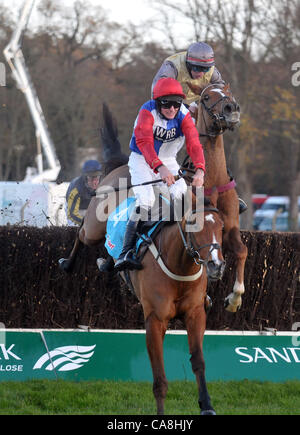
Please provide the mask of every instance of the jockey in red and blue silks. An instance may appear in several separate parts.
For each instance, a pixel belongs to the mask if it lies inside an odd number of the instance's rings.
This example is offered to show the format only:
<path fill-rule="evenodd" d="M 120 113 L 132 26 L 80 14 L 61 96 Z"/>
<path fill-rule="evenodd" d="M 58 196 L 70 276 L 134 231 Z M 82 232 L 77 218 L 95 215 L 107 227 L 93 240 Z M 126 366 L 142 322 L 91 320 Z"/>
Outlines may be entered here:
<path fill-rule="evenodd" d="M 175 180 L 174 176 L 178 174 L 179 166 L 176 159 L 178 153 L 186 141 L 187 153 L 191 158 L 196 170 L 193 180 L 192 185 L 202 188 L 204 180 L 205 164 L 204 154 L 197 130 L 188 109 L 182 103 L 185 95 L 179 82 L 172 78 L 163 78 L 157 82 L 153 90 L 153 99 L 148 101 L 141 107 L 134 125 L 133 134 L 130 144 L 131 152 L 128 163 L 131 179 L 133 185 L 154 181 L 160 179 L 169 187 L 169 193 L 175 200 L 182 197 L 187 189 L 184 179 Z M 140 269 L 141 265 L 134 256 L 131 251 L 135 241 L 137 227 L 141 213 L 141 209 L 149 210 L 155 202 L 155 196 L 152 184 L 133 188 L 136 199 L 136 207 L 128 223 L 122 252 L 114 267 L 118 270 L 131 269 Z M 161 182 L 161 190 L 164 190 L 164 186 Z"/>

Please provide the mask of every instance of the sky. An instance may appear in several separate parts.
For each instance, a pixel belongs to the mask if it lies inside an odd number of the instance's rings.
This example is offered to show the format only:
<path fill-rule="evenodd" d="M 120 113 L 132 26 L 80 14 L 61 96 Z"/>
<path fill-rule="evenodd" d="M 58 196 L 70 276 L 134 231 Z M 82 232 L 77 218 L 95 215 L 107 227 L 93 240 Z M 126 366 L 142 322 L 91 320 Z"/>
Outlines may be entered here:
<path fill-rule="evenodd" d="M 152 6 L 150 4 L 149 0 L 88 0 L 88 3 L 102 6 L 105 11 L 106 11 L 108 20 L 117 22 L 121 24 L 126 24 L 130 22 L 140 26 L 146 20 L 155 19 L 158 23 L 161 19 L 159 12 Z M 0 0 L 2 5 L 7 6 L 13 13 L 14 18 L 17 19 L 24 1 L 25 0 Z M 151 39 L 161 43 L 164 38 L 162 32 L 151 28 L 149 32 L 145 31 L 145 39 L 147 40 Z M 180 31 L 181 31 L 185 34 L 187 27 L 182 25 L 182 17 L 179 22 L 177 17 L 172 17 L 173 21 L 178 25 L 179 24 L 177 35 L 180 39 L 185 40 L 186 35 L 182 38 Z M 35 0 L 33 10 L 29 22 L 29 27 L 37 21 L 37 8 L 41 0 Z M 75 0 L 61 0 L 64 6 L 71 6 L 74 4 Z"/>
<path fill-rule="evenodd" d="M 95 3 L 100 5 L 107 10 L 111 19 L 118 22 L 126 23 L 127 21 L 131 21 L 139 25 L 143 20 L 150 18 L 156 14 L 153 8 L 150 7 L 148 2 L 144 0 L 90 0 L 91 3 Z M 72 2 L 74 0 L 67 0 Z"/>
<path fill-rule="evenodd" d="M 88 0 L 90 4 L 100 5 L 107 11 L 109 19 L 125 24 L 129 21 L 139 24 L 146 19 L 153 17 L 157 13 L 154 9 L 150 7 L 147 0 Z M 18 16 L 24 0 L 1 0 L 2 4 L 12 10 L 15 16 Z M 76 0 L 63 0 L 64 6 L 72 5 Z M 35 8 L 39 5 L 40 0 L 35 0 Z M 32 15 L 32 19 L 34 19 L 35 12 L 33 9 Z"/>

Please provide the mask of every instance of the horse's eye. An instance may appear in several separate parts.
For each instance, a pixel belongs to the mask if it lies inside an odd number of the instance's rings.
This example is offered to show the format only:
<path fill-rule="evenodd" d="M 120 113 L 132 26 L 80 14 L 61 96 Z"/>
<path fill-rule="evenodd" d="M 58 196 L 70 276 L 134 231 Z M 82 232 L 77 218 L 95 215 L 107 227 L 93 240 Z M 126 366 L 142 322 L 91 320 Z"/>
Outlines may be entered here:
<path fill-rule="evenodd" d="M 205 95 L 203 99 L 206 101 L 208 101 L 210 97 L 208 96 L 210 95 Z"/>

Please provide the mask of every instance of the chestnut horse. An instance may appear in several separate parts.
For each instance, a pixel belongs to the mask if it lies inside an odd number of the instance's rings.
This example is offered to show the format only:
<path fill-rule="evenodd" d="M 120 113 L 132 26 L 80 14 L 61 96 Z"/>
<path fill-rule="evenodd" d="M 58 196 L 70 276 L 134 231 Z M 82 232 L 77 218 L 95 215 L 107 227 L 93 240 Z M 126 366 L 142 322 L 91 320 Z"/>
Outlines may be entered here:
<path fill-rule="evenodd" d="M 223 242 L 223 249 L 231 252 L 235 259 L 236 267 L 236 275 L 233 290 L 225 300 L 225 308 L 231 312 L 235 312 L 240 308 L 242 301 L 241 295 L 245 292 L 244 283 L 244 273 L 245 263 L 247 256 L 247 248 L 243 243 L 241 239 L 239 224 L 239 202 L 235 186 L 235 181 L 230 178 L 227 169 L 224 147 L 223 134 L 227 129 L 232 130 L 239 124 L 240 116 L 240 109 L 231 92 L 229 85 L 222 87 L 212 84 L 202 89 L 189 84 L 194 93 L 200 96 L 198 107 L 197 120 L 197 127 L 204 150 L 206 163 L 205 184 L 205 196 L 209 196 L 214 186 L 217 186 L 219 194 L 217 206 L 220 212 L 220 216 L 224 223 Z"/>
<path fill-rule="evenodd" d="M 167 382 L 164 370 L 163 357 L 163 340 L 169 320 L 175 316 L 183 315 L 187 329 L 192 367 L 197 379 L 199 394 L 199 403 L 202 414 L 214 414 L 206 387 L 205 376 L 205 367 L 202 350 L 202 344 L 206 321 L 205 307 L 208 265 L 214 263 L 220 279 L 224 266 L 221 249 L 215 248 L 221 246 L 223 221 L 224 221 L 223 240 L 227 248 L 233 252 L 237 261 L 237 274 L 233 292 L 226 299 L 226 308 L 234 313 L 241 304 L 241 295 L 244 291 L 244 265 L 248 251 L 241 241 L 239 229 L 239 206 L 237 194 L 227 172 L 222 134 L 227 128 L 231 129 L 239 122 L 239 112 L 238 107 L 228 87 L 221 89 L 215 86 L 209 86 L 200 93 L 197 127 L 203 143 L 206 158 L 205 195 L 212 196 L 213 186 L 217 186 L 219 193 L 217 205 L 212 197 L 213 206 L 205 212 L 206 219 L 203 231 L 196 234 L 196 245 L 199 249 L 204 243 L 198 262 L 206 264 L 202 274 L 194 281 L 186 281 L 178 282 L 176 278 L 177 274 L 183 276 L 194 274 L 197 266 L 182 243 L 181 233 L 176 225 L 166 226 L 161 236 L 164 242 L 160 241 L 161 256 L 167 268 L 173 272 L 170 276 L 163 272 L 149 250 L 145 255 L 142 270 L 130 272 L 131 280 L 144 311 L 147 339 L 147 347 L 153 370 L 153 390 L 157 404 L 157 412 L 161 415 L 164 411 L 164 401 L 167 390 Z M 104 198 L 100 193 L 104 185 L 118 188 L 120 179 L 130 180 L 128 165 L 123 165 L 110 172 L 102 181 L 97 191 L 97 196 L 92 199 L 70 255 L 67 259 L 61 259 L 62 269 L 69 270 L 73 267 L 78 249 L 82 243 L 88 245 L 96 245 L 105 238 L 108 211 L 113 197 L 115 206 L 120 200 L 113 195 L 108 195 Z M 185 228 L 186 220 L 181 221 L 181 230 Z M 220 217 L 216 211 L 216 205 L 220 211 Z"/>
<path fill-rule="evenodd" d="M 223 134 L 227 129 L 232 130 L 239 124 L 240 116 L 240 109 L 234 98 L 228 85 L 222 87 L 212 84 L 203 89 L 188 84 L 194 92 L 200 96 L 197 113 L 197 120 L 196 124 L 205 153 L 206 169 L 204 185 L 206 198 L 210 195 L 213 187 L 217 187 L 219 194 L 217 206 L 220 212 L 221 219 L 224 223 L 223 240 L 223 249 L 232 253 L 235 259 L 236 267 L 236 275 L 233 290 L 225 299 L 225 309 L 231 312 L 235 312 L 240 308 L 244 291 L 244 271 L 247 254 L 247 248 L 241 240 L 239 224 L 239 202 L 234 182 L 228 174 L 224 149 Z M 62 267 L 67 270 L 71 268 L 74 263 L 77 251 L 81 242 L 87 245 L 96 245 L 105 238 L 106 228 L 106 218 L 101 223 L 97 217 L 97 210 L 101 216 L 108 206 L 109 200 L 103 200 L 100 194 L 91 201 L 89 206 L 72 251 L 68 259 L 63 259 Z M 120 179 L 126 179 L 130 186 L 130 176 L 127 164 L 114 169 L 100 183 L 99 192 L 103 186 L 111 186 L 118 189 Z M 120 145 L 117 140 L 117 130 L 111 115 L 106 113 L 104 133 L 102 137 L 104 149 L 108 147 L 107 137 L 114 135 L 114 140 L 109 140 L 109 147 L 115 147 L 119 153 Z M 187 166 L 186 170 L 193 170 Z"/>
<path fill-rule="evenodd" d="M 147 349 L 151 364 L 153 376 L 153 392 L 156 402 L 158 414 L 164 414 L 164 403 L 168 386 L 164 367 L 163 352 L 163 342 L 169 321 L 175 317 L 180 317 L 184 320 L 187 332 L 191 365 L 197 381 L 198 389 L 198 401 L 202 415 L 214 415 L 215 412 L 211 404 L 205 381 L 205 365 L 202 346 L 206 323 L 206 302 L 207 277 L 213 280 L 221 279 L 225 264 L 221 250 L 223 224 L 216 208 L 216 199 L 211 198 L 211 204 L 204 206 L 204 225 L 202 230 L 194 232 L 186 232 L 186 225 L 195 223 L 199 214 L 203 214 L 203 208 L 197 209 L 194 203 L 192 213 L 188 216 L 183 218 L 180 223 L 165 226 L 155 239 L 155 244 L 159 252 L 159 258 L 161 262 L 157 261 L 157 251 L 152 254 L 148 251 L 143 260 L 143 269 L 139 271 L 131 271 L 130 276 L 135 292 L 143 307 L 145 323 Z"/>
<path fill-rule="evenodd" d="M 208 278 L 212 280 L 221 279 L 225 265 L 221 247 L 223 234 L 223 225 L 216 207 L 218 193 L 216 189 L 210 199 L 206 200 L 204 208 L 197 204 L 196 197 L 192 192 L 192 206 L 180 221 L 166 225 L 162 229 L 154 238 L 142 261 L 143 269 L 130 271 L 130 279 L 136 295 L 142 305 L 145 322 L 147 350 L 151 364 L 153 376 L 153 393 L 156 400 L 157 414 L 164 414 L 164 403 L 168 388 L 168 384 L 165 372 L 163 354 L 163 340 L 170 320 L 176 317 L 184 319 L 187 332 L 191 365 L 197 381 L 198 389 L 198 401 L 201 411 L 201 415 L 215 415 L 207 389 L 205 377 L 205 365 L 203 353 L 203 339 L 206 326 L 206 309 L 209 305 L 209 299 L 206 294 Z M 107 204 L 96 211 L 99 221 L 105 220 L 107 212 Z"/>

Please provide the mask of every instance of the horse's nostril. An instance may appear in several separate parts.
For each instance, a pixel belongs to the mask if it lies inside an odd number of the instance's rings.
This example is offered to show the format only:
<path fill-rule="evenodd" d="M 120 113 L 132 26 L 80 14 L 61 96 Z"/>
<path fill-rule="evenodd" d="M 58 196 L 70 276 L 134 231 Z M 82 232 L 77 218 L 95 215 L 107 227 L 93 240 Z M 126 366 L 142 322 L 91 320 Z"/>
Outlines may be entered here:
<path fill-rule="evenodd" d="M 207 263 L 209 277 L 215 279 L 219 279 L 222 277 L 225 267 L 225 261 L 223 261 L 217 264 L 213 261 L 212 260 Z"/>
<path fill-rule="evenodd" d="M 233 106 L 230 104 L 226 104 L 224 107 L 224 113 L 230 114 L 230 112 L 231 114 L 233 110 Z"/>

